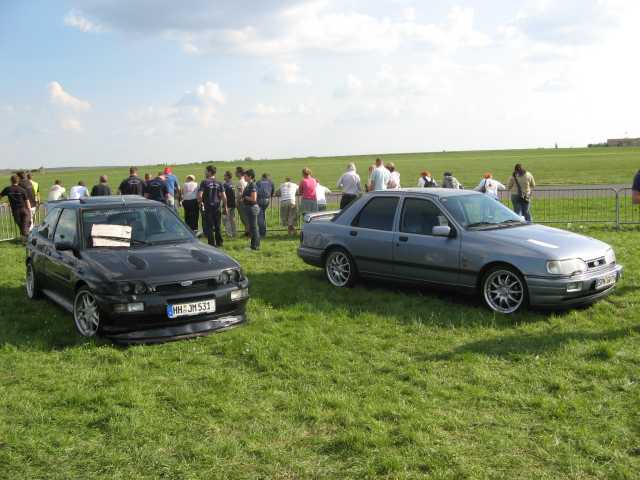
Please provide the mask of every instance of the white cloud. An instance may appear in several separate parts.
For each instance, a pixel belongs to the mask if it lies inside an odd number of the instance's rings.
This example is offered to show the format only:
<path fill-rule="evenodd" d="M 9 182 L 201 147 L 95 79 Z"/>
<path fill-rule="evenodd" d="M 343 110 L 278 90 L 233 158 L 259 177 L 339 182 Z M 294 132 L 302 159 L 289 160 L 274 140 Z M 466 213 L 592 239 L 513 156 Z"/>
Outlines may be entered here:
<path fill-rule="evenodd" d="M 75 28 L 83 32 L 88 33 L 100 33 L 105 31 L 104 27 L 92 21 L 87 18 L 80 12 L 76 10 L 72 10 L 67 13 L 64 19 L 64 24 L 71 27 Z"/>
<path fill-rule="evenodd" d="M 289 85 L 301 85 L 308 86 L 312 83 L 310 79 L 302 75 L 300 66 L 298 64 L 290 62 L 291 63 L 280 63 L 271 71 L 264 76 L 264 80 L 271 83 L 277 83 Z"/>
<path fill-rule="evenodd" d="M 80 121 L 75 118 L 69 117 L 62 119 L 60 125 L 63 130 L 72 132 L 77 133 L 83 133 L 83 128 Z"/>
<path fill-rule="evenodd" d="M 88 101 L 77 98 L 65 91 L 60 83 L 56 81 L 53 81 L 48 84 L 49 95 L 51 103 L 57 106 L 72 110 L 78 112 L 88 111 L 91 107 L 91 105 Z"/>
<path fill-rule="evenodd" d="M 148 2 L 111 2 L 94 0 L 83 7 L 114 29 L 139 32 L 152 32 L 181 43 L 184 51 L 190 54 L 228 52 L 261 56 L 282 56 L 310 50 L 329 51 L 335 53 L 390 53 L 402 48 L 425 48 L 451 51 L 468 47 L 482 47 L 490 44 L 490 38 L 475 29 L 473 8 L 452 7 L 444 23 L 418 23 L 415 8 L 405 8 L 397 19 L 349 10 L 340 11 L 338 4 L 330 1 L 285 1 L 267 0 L 247 5 L 243 2 L 221 0 L 214 3 L 203 0 L 196 0 L 188 10 L 178 3 L 163 1 L 149 9 Z"/>
<path fill-rule="evenodd" d="M 292 115 L 310 115 L 316 113 L 316 108 L 312 105 L 304 103 L 300 103 L 292 107 L 290 106 L 283 106 L 258 103 L 251 113 L 251 115 L 259 117 L 285 116 Z"/>
<path fill-rule="evenodd" d="M 192 128 L 208 128 L 216 118 L 220 107 L 226 103 L 226 98 L 219 85 L 211 80 L 199 85 L 192 91 L 186 91 L 177 102 L 171 105 L 159 106 L 151 106 L 129 112 L 128 121 L 137 131 L 145 136 L 168 135 Z"/>

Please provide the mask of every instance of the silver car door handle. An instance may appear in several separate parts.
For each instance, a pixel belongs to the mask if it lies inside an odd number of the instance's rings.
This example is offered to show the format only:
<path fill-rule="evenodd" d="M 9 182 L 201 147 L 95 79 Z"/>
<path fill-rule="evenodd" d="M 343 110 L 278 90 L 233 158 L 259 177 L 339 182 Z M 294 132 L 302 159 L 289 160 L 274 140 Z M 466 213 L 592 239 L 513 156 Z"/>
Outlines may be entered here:
<path fill-rule="evenodd" d="M 350 235 L 355 237 L 356 235 L 357 237 L 358 232 L 356 231 L 350 231 Z"/>
<path fill-rule="evenodd" d="M 399 241 L 402 242 L 406 242 L 408 241 L 408 237 L 406 236 L 399 236 Z"/>

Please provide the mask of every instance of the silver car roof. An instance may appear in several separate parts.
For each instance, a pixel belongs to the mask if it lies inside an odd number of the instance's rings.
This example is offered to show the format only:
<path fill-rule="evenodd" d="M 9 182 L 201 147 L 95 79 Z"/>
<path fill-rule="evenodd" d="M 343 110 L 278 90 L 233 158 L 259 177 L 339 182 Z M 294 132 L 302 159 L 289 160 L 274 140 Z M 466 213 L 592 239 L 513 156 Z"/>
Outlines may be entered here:
<path fill-rule="evenodd" d="M 434 197 L 442 198 L 473 195 L 482 195 L 482 193 L 470 190 L 439 188 L 432 188 L 416 187 L 414 188 L 404 188 L 396 190 L 382 190 L 371 192 L 369 193 L 373 195 L 398 195 L 398 193 L 412 194 L 416 194 Z"/>

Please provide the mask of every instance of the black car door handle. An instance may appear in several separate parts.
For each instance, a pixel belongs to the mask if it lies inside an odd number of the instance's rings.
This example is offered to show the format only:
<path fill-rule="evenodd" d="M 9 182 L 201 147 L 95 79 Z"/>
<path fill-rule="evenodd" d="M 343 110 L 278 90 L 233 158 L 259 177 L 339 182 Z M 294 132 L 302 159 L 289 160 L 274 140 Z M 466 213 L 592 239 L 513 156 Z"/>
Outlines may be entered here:
<path fill-rule="evenodd" d="M 357 237 L 358 232 L 356 231 L 350 231 L 350 235 L 355 237 L 356 235 Z"/>
<path fill-rule="evenodd" d="M 402 242 L 406 242 L 408 241 L 408 237 L 406 236 L 399 236 L 399 241 Z"/>
<path fill-rule="evenodd" d="M 37 239 L 33 238 L 31 241 L 31 244 L 34 246 L 38 245 L 37 244 Z"/>

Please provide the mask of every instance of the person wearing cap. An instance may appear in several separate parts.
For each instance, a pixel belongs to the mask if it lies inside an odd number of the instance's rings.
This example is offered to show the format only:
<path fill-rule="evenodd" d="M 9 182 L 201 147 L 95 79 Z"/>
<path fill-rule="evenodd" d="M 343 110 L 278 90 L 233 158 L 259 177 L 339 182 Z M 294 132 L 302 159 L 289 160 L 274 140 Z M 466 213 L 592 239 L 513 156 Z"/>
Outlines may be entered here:
<path fill-rule="evenodd" d="M 199 220 L 199 211 L 197 198 L 199 186 L 195 179 L 195 175 L 187 175 L 182 188 L 182 204 L 184 208 L 185 221 L 192 231 L 197 232 Z"/>
<path fill-rule="evenodd" d="M 167 196 L 167 205 L 175 209 L 179 206 L 181 198 L 181 193 L 179 185 L 178 179 L 173 173 L 171 167 L 164 167 L 164 176 L 167 188 L 168 195 Z"/>

